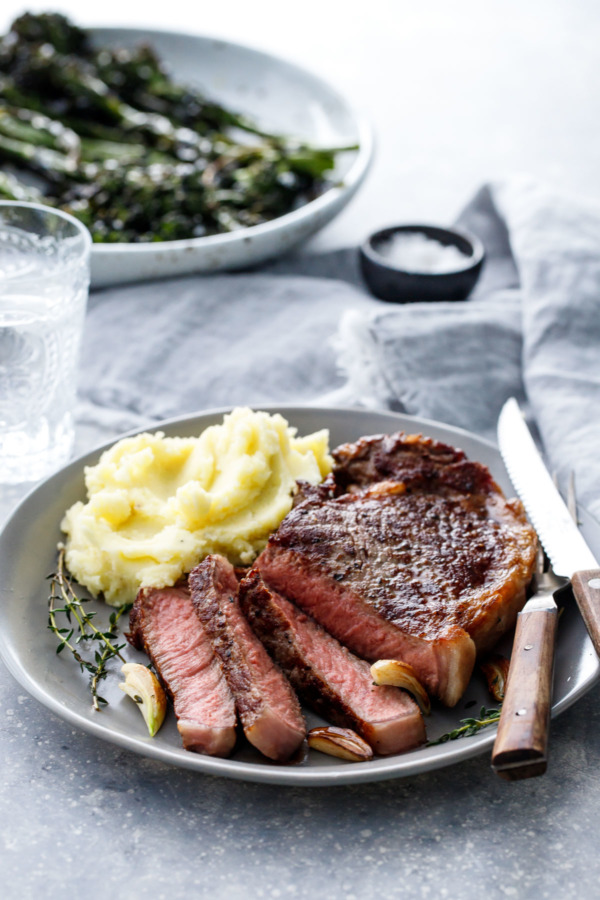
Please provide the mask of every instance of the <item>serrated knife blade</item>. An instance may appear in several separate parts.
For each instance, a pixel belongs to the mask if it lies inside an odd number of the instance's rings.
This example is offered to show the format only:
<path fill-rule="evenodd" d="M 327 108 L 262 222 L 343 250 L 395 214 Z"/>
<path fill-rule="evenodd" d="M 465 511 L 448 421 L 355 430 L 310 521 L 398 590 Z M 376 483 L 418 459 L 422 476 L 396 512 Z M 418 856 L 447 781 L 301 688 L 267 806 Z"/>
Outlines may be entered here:
<path fill-rule="evenodd" d="M 512 483 L 524 505 L 528 516 L 535 530 L 556 574 L 569 578 L 578 570 L 597 568 L 598 563 L 585 541 L 555 485 L 539 453 L 516 400 L 512 397 L 503 407 L 498 422 L 498 441 L 501 454 Z"/>
<path fill-rule="evenodd" d="M 569 578 L 581 613 L 597 653 L 600 657 L 600 569 L 594 555 L 586 543 L 557 489 L 538 451 L 516 400 L 512 398 L 503 406 L 498 423 L 498 441 L 501 454 L 512 482 L 556 574 Z"/>

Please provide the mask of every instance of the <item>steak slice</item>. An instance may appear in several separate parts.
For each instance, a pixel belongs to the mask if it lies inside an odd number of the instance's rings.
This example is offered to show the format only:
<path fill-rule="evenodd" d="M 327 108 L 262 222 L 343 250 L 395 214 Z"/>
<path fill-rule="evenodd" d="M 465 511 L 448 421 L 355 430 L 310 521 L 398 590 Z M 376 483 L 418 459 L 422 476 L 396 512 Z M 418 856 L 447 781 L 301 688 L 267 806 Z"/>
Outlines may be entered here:
<path fill-rule="evenodd" d="M 214 650 L 220 659 L 247 739 L 264 755 L 276 761 L 285 761 L 296 751 L 306 736 L 306 727 L 297 697 L 287 679 L 270 657 L 263 645 L 251 629 L 240 608 L 238 595 L 239 585 L 234 568 L 223 556 L 211 555 L 199 564 L 188 577 L 193 604 L 205 630 L 212 642 Z"/>
<path fill-rule="evenodd" d="M 462 452 L 418 435 L 373 436 L 336 449 L 333 454 L 337 465 L 320 495 L 309 493 L 286 517 L 256 562 L 265 581 L 305 610 L 351 650 L 366 659 L 397 658 L 410 664 L 428 691 L 449 706 L 454 706 L 467 688 L 477 653 L 486 651 L 513 626 L 534 568 L 536 540 L 519 500 L 506 500 L 485 466 L 467 460 Z"/>
<path fill-rule="evenodd" d="M 394 687 L 374 686 L 368 663 L 352 654 L 313 620 L 287 600 L 265 585 L 258 570 L 254 569 L 240 585 L 240 603 L 252 628 L 287 675 L 303 700 L 318 713 L 333 724 L 354 729 L 368 742 L 375 752 L 384 755 L 406 751 L 423 743 L 425 739 L 425 726 L 418 706 L 408 695 Z"/>
<path fill-rule="evenodd" d="M 163 685 L 173 701 L 177 724 L 185 749 L 214 756 L 228 756 L 236 742 L 236 716 L 234 702 L 219 661 L 213 651 L 212 645 L 197 616 L 188 589 L 183 587 L 160 588 L 147 588 L 139 591 L 130 614 L 130 630 L 126 637 L 136 649 L 144 650 L 150 658 Z"/>

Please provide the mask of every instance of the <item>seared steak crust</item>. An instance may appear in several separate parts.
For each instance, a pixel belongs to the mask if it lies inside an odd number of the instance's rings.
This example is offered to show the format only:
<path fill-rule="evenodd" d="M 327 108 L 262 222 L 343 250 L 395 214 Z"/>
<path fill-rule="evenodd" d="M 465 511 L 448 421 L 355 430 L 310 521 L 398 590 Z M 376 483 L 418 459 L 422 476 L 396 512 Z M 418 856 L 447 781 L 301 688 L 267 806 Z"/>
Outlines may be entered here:
<path fill-rule="evenodd" d="M 256 562 L 266 582 L 298 604 L 352 650 L 367 659 L 399 658 L 411 664 L 429 691 L 452 706 L 463 693 L 470 677 L 477 650 L 486 650 L 513 625 L 532 574 L 536 540 L 518 500 L 507 501 L 485 466 L 468 461 L 460 450 L 417 436 L 399 434 L 361 439 L 357 444 L 342 446 L 333 452 L 337 464 L 327 486 L 328 498 L 311 493 L 289 513 Z"/>
<path fill-rule="evenodd" d="M 303 555 L 305 562 L 317 571 L 324 572 L 339 585 L 368 597 L 369 605 L 389 622 L 414 634 L 436 638 L 447 634 L 449 614 L 456 626 L 463 628 L 477 617 L 472 601 L 479 601 L 482 588 L 498 590 L 512 568 L 521 569 L 521 548 L 519 538 L 503 534 L 503 523 L 490 517 L 487 505 L 431 494 L 407 493 L 401 485 L 387 482 L 377 489 L 345 495 L 322 505 L 304 504 L 291 513 L 269 543 L 269 549 L 282 548 Z M 264 571 L 265 557 L 258 564 Z"/>
<path fill-rule="evenodd" d="M 211 555 L 196 567 L 188 577 L 194 607 L 220 661 L 235 701 L 236 708 L 248 740 L 267 757 L 280 761 L 288 759 L 297 749 L 306 735 L 306 728 L 298 700 L 287 679 L 271 659 L 243 616 L 238 599 L 239 586 L 235 570 L 223 556 Z"/>
<path fill-rule="evenodd" d="M 314 621 L 264 584 L 258 570 L 252 570 L 240 587 L 240 602 L 250 625 L 285 672 L 305 703 L 333 724 L 354 729 L 380 754 L 396 753 L 414 748 L 425 741 L 425 728 L 419 709 L 410 697 L 397 689 L 373 685 L 369 664 L 352 654 Z"/>
<path fill-rule="evenodd" d="M 236 718 L 233 698 L 211 644 L 195 612 L 187 587 L 157 588 L 140 589 L 130 614 L 130 630 L 126 636 L 132 645 L 149 656 L 164 687 L 171 698 L 183 744 L 186 749 L 215 756 L 228 756 L 236 741 Z"/>
<path fill-rule="evenodd" d="M 358 442 L 341 445 L 331 452 L 336 464 L 332 474 L 332 480 L 337 494 L 358 488 L 370 486 L 378 481 L 401 481 L 408 488 L 418 488 L 443 491 L 449 489 L 469 493 L 478 493 L 499 490 L 485 466 L 467 459 L 463 451 L 446 444 L 422 436 L 399 432 L 389 435 L 378 435 L 361 438 Z"/>

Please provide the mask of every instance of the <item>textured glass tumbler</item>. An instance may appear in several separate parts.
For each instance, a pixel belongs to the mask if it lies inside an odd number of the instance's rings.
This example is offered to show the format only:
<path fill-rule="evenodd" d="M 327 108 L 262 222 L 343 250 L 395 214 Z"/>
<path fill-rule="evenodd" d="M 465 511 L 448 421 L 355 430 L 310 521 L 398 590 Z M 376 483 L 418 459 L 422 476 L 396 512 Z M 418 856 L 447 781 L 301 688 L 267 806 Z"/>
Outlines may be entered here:
<path fill-rule="evenodd" d="M 78 357 L 88 294 L 91 238 L 84 226 L 71 216 L 41 205 L 0 201 L 0 484 L 15 484 L 39 480 L 64 464 L 72 453 L 74 434 L 73 414 L 76 395 Z"/>

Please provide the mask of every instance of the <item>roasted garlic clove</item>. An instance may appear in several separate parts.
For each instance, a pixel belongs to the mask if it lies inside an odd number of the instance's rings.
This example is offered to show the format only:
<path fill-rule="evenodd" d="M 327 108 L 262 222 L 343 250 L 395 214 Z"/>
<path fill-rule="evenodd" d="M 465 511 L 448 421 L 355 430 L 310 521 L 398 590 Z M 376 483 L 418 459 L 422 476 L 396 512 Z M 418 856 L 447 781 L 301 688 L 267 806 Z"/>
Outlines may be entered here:
<path fill-rule="evenodd" d="M 501 655 L 492 655 L 479 666 L 487 682 L 488 689 L 493 699 L 498 702 L 502 702 L 504 697 L 509 667 L 509 660 Z"/>
<path fill-rule="evenodd" d="M 372 748 L 356 733 L 350 729 L 330 726 L 326 727 L 315 727 L 308 732 L 307 739 L 310 748 L 334 757 L 356 762 L 370 760 L 373 756 Z"/>
<path fill-rule="evenodd" d="M 138 706 L 145 720 L 151 738 L 158 732 L 165 718 L 167 703 L 165 692 L 155 675 L 145 665 L 134 663 L 127 663 L 122 666 L 121 670 L 125 677 L 125 682 L 119 684 L 119 688 L 131 697 Z"/>
<path fill-rule="evenodd" d="M 424 715 L 429 715 L 431 711 L 431 705 L 429 696 L 416 676 L 414 670 L 409 664 L 396 660 L 384 660 L 376 661 L 371 667 L 371 674 L 376 685 L 391 685 L 404 689 L 412 695 Z"/>

